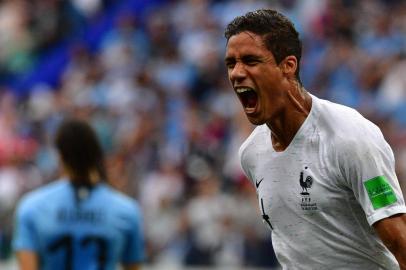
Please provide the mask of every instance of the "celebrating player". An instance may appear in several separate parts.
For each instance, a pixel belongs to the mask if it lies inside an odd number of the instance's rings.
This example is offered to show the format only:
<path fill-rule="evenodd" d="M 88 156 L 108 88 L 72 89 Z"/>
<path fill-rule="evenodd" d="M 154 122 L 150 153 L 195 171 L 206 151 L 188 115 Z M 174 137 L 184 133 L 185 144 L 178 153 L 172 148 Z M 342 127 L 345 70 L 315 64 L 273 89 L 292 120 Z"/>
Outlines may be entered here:
<path fill-rule="evenodd" d="M 243 169 L 256 188 L 263 219 L 272 231 L 272 241 L 278 260 L 284 269 L 400 269 L 406 269 L 406 209 L 395 171 L 393 153 L 378 127 L 351 108 L 320 99 L 306 91 L 300 82 L 299 71 L 301 52 L 301 41 L 293 25 L 286 17 L 274 10 L 257 10 L 235 18 L 226 28 L 225 35 L 227 42 L 225 61 L 230 81 L 250 122 L 257 126 L 240 148 L 240 156 Z"/>

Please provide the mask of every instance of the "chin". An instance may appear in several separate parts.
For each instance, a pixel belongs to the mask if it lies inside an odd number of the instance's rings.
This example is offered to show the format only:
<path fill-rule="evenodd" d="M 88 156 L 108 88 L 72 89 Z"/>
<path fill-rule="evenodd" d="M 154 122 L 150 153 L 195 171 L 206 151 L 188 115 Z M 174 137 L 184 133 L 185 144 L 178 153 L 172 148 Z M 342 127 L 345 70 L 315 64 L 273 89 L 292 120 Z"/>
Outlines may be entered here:
<path fill-rule="evenodd" d="M 265 121 L 264 120 L 253 116 L 248 116 L 247 114 L 247 117 L 250 123 L 252 123 L 254 125 L 261 125 L 265 124 Z"/>

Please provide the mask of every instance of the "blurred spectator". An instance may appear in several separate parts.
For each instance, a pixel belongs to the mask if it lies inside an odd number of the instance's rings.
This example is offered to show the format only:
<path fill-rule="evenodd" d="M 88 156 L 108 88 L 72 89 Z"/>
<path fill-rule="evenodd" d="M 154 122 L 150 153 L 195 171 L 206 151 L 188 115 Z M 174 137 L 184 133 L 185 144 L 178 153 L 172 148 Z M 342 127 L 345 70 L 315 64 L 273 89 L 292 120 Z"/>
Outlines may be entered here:
<path fill-rule="evenodd" d="M 382 108 L 385 111 L 392 114 L 395 120 L 401 125 L 406 126 L 406 63 L 406 59 L 404 56 L 403 59 L 395 63 L 389 67 L 387 73 L 384 73 L 379 89 L 379 104 Z"/>
<path fill-rule="evenodd" d="M 19 74 L 27 70 L 33 65 L 34 55 L 32 51 L 35 47 L 33 34 L 30 32 L 29 25 L 29 10 L 28 3 L 21 1 L 4 1 L 0 3 L 0 77 L 6 78 L 6 76 L 14 74 L 14 73 Z"/>

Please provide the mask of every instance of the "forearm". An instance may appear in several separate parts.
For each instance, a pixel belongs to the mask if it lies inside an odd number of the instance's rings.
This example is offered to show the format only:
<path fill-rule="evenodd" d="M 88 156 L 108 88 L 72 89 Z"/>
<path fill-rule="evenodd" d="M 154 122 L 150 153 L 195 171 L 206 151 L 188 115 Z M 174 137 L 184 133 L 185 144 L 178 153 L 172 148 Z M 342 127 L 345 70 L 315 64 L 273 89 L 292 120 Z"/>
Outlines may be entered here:
<path fill-rule="evenodd" d="M 406 270 L 406 214 L 400 214 L 382 220 L 377 222 L 374 227 L 382 241 L 395 257 L 399 264 L 401 270 Z"/>
<path fill-rule="evenodd" d="M 405 235 L 406 237 L 406 232 L 401 234 L 400 234 L 397 240 L 392 242 L 393 243 L 385 243 L 388 248 L 393 254 L 398 262 L 399 265 L 401 270 L 406 270 L 406 242 Z"/>
<path fill-rule="evenodd" d="M 401 270 L 406 270 L 406 257 L 404 253 L 406 252 L 403 252 L 403 254 L 398 254 L 396 255 L 395 253 L 395 256 L 399 264 Z"/>
<path fill-rule="evenodd" d="M 38 262 L 38 257 L 35 252 L 29 251 L 18 251 L 16 254 L 17 260 L 19 265 L 19 269 L 22 270 L 37 270 L 39 269 Z"/>
<path fill-rule="evenodd" d="M 123 269 L 126 270 L 139 270 L 141 269 L 139 264 L 132 264 L 130 265 L 123 265 Z"/>

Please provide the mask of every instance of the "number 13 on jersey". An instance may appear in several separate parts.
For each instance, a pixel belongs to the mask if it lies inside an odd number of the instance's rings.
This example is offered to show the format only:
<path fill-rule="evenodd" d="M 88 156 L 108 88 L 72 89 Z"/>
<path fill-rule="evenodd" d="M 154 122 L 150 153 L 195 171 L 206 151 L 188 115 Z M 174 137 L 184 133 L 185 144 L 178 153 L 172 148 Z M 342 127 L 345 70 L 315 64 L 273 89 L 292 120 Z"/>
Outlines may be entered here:
<path fill-rule="evenodd" d="M 59 252 L 64 252 L 58 256 L 63 256 L 64 262 L 60 264 L 65 266 L 62 270 L 73 270 L 75 262 L 78 258 L 74 255 L 84 252 L 90 252 L 93 248 L 94 252 L 94 260 L 97 270 L 104 270 L 107 261 L 108 251 L 108 243 L 107 239 L 97 235 L 87 235 L 80 238 L 74 236 L 69 234 L 65 234 L 60 236 L 48 245 L 47 249 L 51 256 L 55 255 Z"/>

